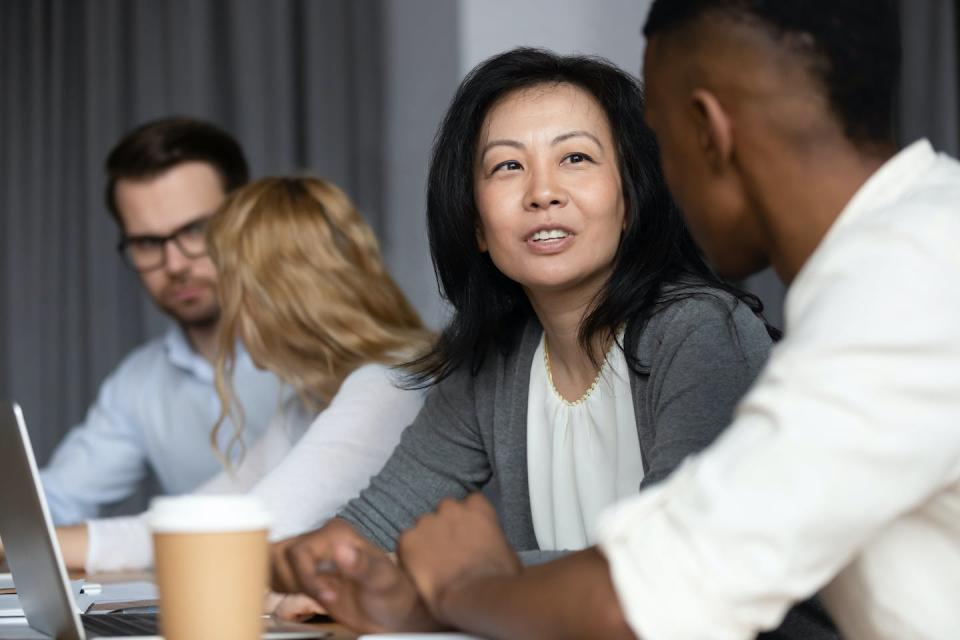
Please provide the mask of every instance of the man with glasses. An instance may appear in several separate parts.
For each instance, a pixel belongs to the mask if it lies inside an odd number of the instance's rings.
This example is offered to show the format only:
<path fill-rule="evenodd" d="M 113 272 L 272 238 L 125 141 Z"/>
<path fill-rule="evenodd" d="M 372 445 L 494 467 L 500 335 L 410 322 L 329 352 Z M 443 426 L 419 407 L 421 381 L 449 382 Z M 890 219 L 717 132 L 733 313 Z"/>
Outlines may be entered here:
<path fill-rule="evenodd" d="M 207 123 L 185 118 L 169 118 L 144 124 L 124 137 L 106 159 L 106 202 L 122 233 L 118 247 L 126 263 L 137 272 L 146 291 L 160 309 L 174 321 L 167 333 L 135 349 L 104 382 L 83 423 L 70 430 L 41 474 L 52 515 L 57 524 L 78 523 L 97 516 L 102 506 L 128 498 L 152 470 L 163 492 L 174 494 L 190 491 L 222 469 L 211 446 L 210 432 L 222 409 L 214 384 L 213 364 L 217 353 L 219 311 L 216 270 L 206 251 L 205 225 L 229 192 L 248 181 L 248 169 L 241 147 L 230 135 Z M 244 426 L 243 437 L 248 446 L 262 433 L 280 402 L 280 384 L 272 374 L 258 370 L 244 350 L 239 348 L 233 378 Z M 221 430 L 228 441 L 232 428 Z M 77 525 L 86 536 L 86 524 Z M 104 551 L 90 548 L 89 555 Z"/>

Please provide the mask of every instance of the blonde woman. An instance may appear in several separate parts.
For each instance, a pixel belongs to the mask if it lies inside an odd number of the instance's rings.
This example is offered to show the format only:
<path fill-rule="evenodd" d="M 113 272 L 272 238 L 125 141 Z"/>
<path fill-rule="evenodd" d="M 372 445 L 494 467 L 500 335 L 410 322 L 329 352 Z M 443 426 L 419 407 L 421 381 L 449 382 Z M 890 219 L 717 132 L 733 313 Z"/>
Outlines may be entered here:
<path fill-rule="evenodd" d="M 251 492 L 261 498 L 274 517 L 272 539 L 290 536 L 324 523 L 364 487 L 396 446 L 402 429 L 412 421 L 422 404 L 421 392 L 397 389 L 394 366 L 427 349 L 433 338 L 384 267 L 374 235 L 343 192 L 328 182 L 310 178 L 265 178 L 236 191 L 207 225 L 208 250 L 218 269 L 223 328 L 215 378 L 223 408 L 220 422 L 212 428 L 211 441 L 228 468 L 196 491 L 206 493 Z M 152 565 L 151 537 L 141 516 L 93 520 L 58 530 L 68 566 L 92 572 L 139 569 Z M 229 381 L 238 337 L 257 365 L 274 372 L 289 385 L 289 393 L 268 430 L 248 452 L 241 451 L 239 433 L 219 434 L 220 426 L 237 405 Z M 234 424 L 243 425 L 242 415 L 235 415 Z"/>

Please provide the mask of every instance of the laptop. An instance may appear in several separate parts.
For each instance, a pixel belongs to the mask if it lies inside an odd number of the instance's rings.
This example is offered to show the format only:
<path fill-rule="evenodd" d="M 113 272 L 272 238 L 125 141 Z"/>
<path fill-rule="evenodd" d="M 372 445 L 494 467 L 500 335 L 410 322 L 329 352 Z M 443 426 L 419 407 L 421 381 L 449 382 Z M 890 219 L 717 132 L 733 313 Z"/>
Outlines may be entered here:
<path fill-rule="evenodd" d="M 130 613 L 80 614 L 54 531 L 21 408 L 14 403 L 0 401 L 0 485 L 3 489 L 3 501 L 0 505 L 0 538 L 3 542 L 7 561 L 25 617 L 32 628 L 59 640 L 85 640 L 89 637 L 107 637 L 152 636 L 158 634 L 156 613 Z M 289 640 L 329 637 L 329 632 L 297 624 L 271 621 L 263 637 L 268 639 Z"/>

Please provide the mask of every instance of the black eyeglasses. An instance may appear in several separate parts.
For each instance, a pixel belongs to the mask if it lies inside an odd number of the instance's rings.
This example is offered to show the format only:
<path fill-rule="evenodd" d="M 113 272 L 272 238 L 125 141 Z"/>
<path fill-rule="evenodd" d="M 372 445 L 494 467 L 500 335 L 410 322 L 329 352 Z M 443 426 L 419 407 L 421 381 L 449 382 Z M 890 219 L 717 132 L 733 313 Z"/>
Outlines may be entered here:
<path fill-rule="evenodd" d="M 128 265 L 135 270 L 141 272 L 149 271 L 163 267 L 166 262 L 166 242 L 173 241 L 182 254 L 189 258 L 198 258 L 207 255 L 206 237 L 205 233 L 207 224 L 213 215 L 204 215 L 180 227 L 170 234 L 165 236 L 151 235 L 124 236 L 117 246 L 118 251 L 122 254 Z"/>

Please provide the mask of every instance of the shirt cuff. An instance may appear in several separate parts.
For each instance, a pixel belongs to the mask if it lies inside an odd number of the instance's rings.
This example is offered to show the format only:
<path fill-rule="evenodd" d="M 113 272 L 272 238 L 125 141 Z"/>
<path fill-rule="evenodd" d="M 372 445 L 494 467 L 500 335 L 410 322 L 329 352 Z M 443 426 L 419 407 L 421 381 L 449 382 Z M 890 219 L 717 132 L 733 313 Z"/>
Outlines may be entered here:
<path fill-rule="evenodd" d="M 88 532 L 88 543 L 85 570 L 88 574 L 95 573 L 138 570 L 149 569 L 153 563 L 152 534 L 142 515 L 91 520 L 87 522 Z"/>

